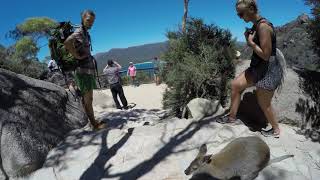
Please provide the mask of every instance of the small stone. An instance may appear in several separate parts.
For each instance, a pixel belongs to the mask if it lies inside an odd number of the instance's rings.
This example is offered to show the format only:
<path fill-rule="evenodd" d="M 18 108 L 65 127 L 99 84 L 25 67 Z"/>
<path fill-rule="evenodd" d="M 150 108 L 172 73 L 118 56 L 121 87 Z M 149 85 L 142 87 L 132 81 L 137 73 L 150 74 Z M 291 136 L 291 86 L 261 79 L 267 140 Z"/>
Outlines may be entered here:
<path fill-rule="evenodd" d="M 312 140 L 312 141 L 316 142 L 319 141 L 320 136 L 319 132 L 318 132 L 314 130 L 315 131 L 312 131 L 310 136 Z"/>

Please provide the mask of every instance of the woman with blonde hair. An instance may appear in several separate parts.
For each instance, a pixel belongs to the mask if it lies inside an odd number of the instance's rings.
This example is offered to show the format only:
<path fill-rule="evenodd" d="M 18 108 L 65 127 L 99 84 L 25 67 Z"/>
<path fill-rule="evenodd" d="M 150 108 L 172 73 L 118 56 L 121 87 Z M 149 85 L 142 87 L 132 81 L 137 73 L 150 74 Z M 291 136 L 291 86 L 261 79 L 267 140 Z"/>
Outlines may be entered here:
<path fill-rule="evenodd" d="M 281 83 L 282 74 L 276 73 L 271 74 L 272 80 L 270 82 L 276 82 L 276 84 L 271 87 L 269 81 L 266 84 L 264 79 L 268 71 L 269 65 L 273 64 L 277 52 L 276 45 L 276 36 L 273 25 L 259 14 L 257 4 L 255 0 L 237 0 L 236 7 L 237 15 L 247 23 L 252 21 L 253 25 L 252 29 L 247 29 L 245 33 L 244 33 L 248 46 L 252 48 L 253 52 L 251 59 L 250 67 L 243 72 L 234 79 L 231 84 L 232 89 L 231 100 L 231 107 L 229 115 L 217 121 L 223 123 L 231 123 L 236 121 L 236 117 L 241 98 L 241 92 L 249 87 L 256 86 L 257 91 L 256 92 L 258 102 L 272 128 L 268 130 L 262 130 L 262 134 L 266 136 L 272 136 L 279 139 L 280 131 L 279 126 L 274 113 L 271 103 L 271 101 L 275 91 Z"/>

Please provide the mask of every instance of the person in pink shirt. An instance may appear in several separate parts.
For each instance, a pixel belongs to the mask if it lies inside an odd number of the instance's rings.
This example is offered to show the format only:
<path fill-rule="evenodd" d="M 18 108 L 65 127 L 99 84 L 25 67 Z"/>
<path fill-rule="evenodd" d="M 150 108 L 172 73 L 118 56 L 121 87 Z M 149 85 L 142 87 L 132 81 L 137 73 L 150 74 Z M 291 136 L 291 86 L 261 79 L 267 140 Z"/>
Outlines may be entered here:
<path fill-rule="evenodd" d="M 136 68 L 133 63 L 134 62 L 130 62 L 130 64 L 127 71 L 127 75 L 130 76 L 131 80 L 131 84 L 134 85 L 135 81 L 136 73 Z"/>

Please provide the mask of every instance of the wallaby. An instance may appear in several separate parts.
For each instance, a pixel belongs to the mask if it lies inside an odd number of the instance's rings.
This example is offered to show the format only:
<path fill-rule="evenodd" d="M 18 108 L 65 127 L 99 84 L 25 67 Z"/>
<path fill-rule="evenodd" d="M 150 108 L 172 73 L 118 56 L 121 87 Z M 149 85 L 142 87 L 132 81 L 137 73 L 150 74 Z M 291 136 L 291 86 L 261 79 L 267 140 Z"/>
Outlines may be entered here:
<path fill-rule="evenodd" d="M 256 136 L 252 136 L 248 137 L 243 137 L 237 138 L 224 147 L 219 153 L 210 155 L 206 155 L 207 151 L 206 143 L 202 145 L 197 156 L 191 163 L 185 171 L 185 175 L 205 173 L 208 174 L 217 179 L 231 179 L 239 176 L 241 180 L 251 180 L 256 178 L 261 170 L 272 163 L 278 162 L 293 156 L 294 155 L 286 155 L 278 157 L 270 161 L 270 150 L 267 144 L 263 140 Z"/>

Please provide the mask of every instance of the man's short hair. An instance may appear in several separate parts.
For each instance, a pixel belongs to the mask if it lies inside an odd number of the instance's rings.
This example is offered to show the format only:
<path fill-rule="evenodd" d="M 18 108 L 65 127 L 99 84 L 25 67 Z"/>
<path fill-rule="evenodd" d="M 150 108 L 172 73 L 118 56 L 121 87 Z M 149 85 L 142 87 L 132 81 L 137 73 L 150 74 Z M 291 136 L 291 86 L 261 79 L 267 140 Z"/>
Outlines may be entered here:
<path fill-rule="evenodd" d="M 87 14 L 88 14 L 95 17 L 95 13 L 91 10 L 85 10 L 81 12 L 81 17 L 82 17 Z"/>

